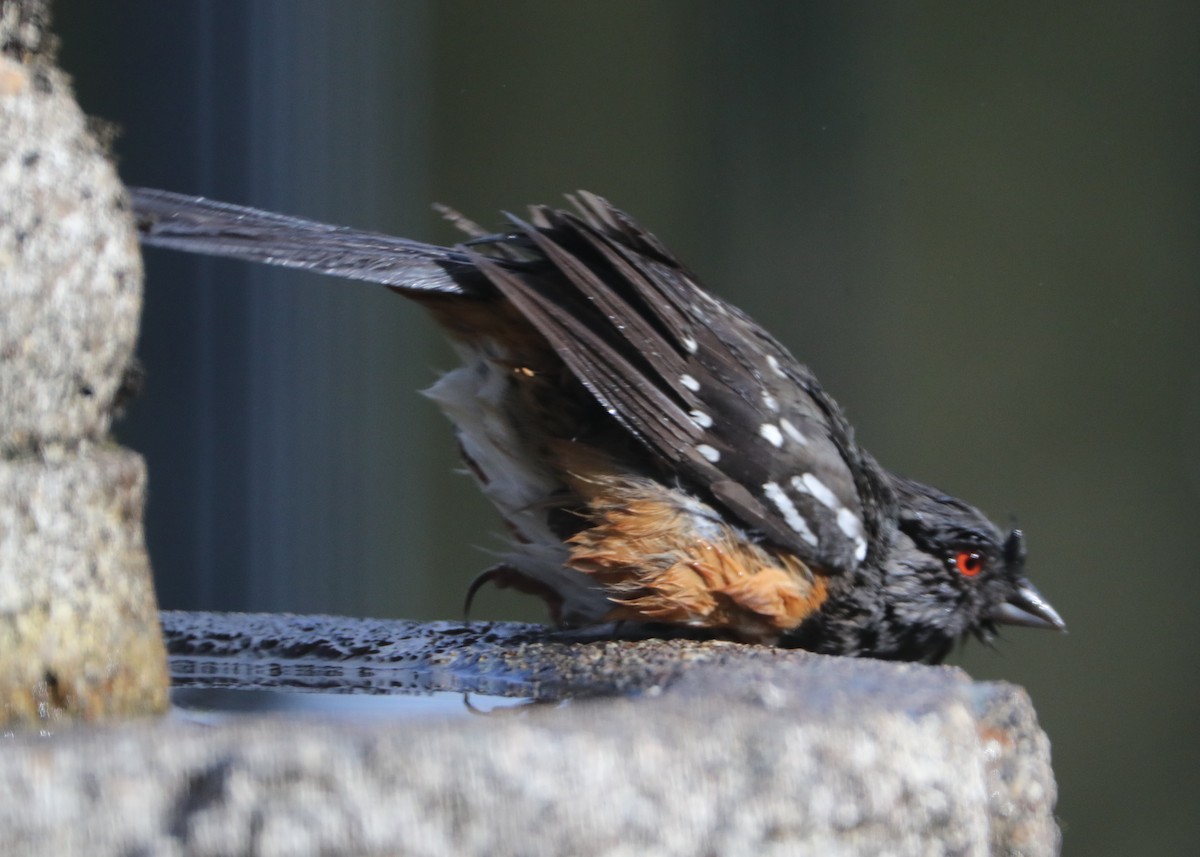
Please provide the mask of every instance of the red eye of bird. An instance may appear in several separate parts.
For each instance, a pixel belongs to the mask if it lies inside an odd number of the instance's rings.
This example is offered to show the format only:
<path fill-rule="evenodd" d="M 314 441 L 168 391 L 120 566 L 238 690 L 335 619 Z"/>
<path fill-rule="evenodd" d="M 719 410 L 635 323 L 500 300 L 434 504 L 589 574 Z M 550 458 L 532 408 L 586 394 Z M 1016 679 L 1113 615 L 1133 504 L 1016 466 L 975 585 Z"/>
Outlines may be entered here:
<path fill-rule="evenodd" d="M 967 577 L 973 577 L 977 575 L 982 571 L 984 563 L 982 555 L 978 552 L 974 551 L 959 551 L 954 560 L 955 566 L 960 573 Z"/>

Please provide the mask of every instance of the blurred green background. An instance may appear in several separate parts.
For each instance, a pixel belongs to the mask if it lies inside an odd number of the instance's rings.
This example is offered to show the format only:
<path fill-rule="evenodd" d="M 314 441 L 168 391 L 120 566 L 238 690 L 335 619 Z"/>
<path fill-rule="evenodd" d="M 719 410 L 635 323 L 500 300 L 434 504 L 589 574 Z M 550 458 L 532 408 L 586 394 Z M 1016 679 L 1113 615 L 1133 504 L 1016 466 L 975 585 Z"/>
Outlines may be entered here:
<path fill-rule="evenodd" d="M 455 240 L 427 206 L 444 200 L 482 221 L 582 186 L 607 196 L 654 230 L 716 290 L 762 320 L 817 373 L 850 414 L 865 445 L 890 468 L 935 483 L 1028 530 L 1031 575 L 1071 625 L 1066 637 L 1015 629 L 995 652 L 970 646 L 954 658 L 978 677 L 1017 681 L 1031 692 L 1053 745 L 1067 855 L 1195 854 L 1200 776 L 1197 601 L 1200 396 L 1200 5 L 1190 2 L 1060 4 L 623 2 L 578 3 L 61 2 L 56 6 L 63 59 L 87 111 L 120 124 L 116 147 L 124 179 L 434 240 Z M 381 289 L 158 252 L 149 256 L 142 352 L 149 384 L 118 433 L 150 460 L 149 539 L 163 607 L 318 612 L 453 619 L 466 584 L 500 544 L 497 523 L 457 466 L 450 434 L 432 405 L 413 393 L 454 362 L 421 312 Z M 530 618 L 530 605 L 503 593 L 484 592 L 476 616 Z"/>

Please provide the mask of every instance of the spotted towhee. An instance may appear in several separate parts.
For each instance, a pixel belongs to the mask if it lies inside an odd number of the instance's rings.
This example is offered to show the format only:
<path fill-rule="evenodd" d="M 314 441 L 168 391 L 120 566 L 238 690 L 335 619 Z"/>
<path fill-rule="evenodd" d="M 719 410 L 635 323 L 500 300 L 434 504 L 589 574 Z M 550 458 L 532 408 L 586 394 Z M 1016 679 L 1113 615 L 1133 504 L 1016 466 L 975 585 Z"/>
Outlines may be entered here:
<path fill-rule="evenodd" d="M 560 623 L 575 625 L 624 620 L 709 629 L 743 639 L 799 646 L 819 652 L 936 662 L 965 634 L 990 639 L 998 622 L 1062 629 L 1062 619 L 1024 576 L 1025 544 L 1020 530 L 1003 534 L 977 509 L 926 485 L 889 473 L 855 442 L 852 428 L 812 373 L 748 316 L 711 294 L 657 239 L 603 199 L 583 192 L 571 197 L 572 211 L 535 207 L 527 221 L 509 215 L 510 229 L 491 235 L 452 211 L 443 210 L 471 239 L 452 249 L 159 191 L 134 188 L 131 198 L 145 244 L 295 267 L 383 284 L 425 306 L 451 339 L 465 364 L 443 376 L 428 392 L 454 423 L 464 459 L 513 532 L 514 549 L 484 578 L 544 595 Z"/>

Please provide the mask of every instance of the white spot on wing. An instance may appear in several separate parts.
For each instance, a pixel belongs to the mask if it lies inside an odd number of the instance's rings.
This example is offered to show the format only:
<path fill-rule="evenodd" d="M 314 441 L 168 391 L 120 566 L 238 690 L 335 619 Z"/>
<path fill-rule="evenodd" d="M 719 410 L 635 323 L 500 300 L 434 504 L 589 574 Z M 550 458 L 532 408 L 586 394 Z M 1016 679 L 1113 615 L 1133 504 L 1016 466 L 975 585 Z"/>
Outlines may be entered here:
<path fill-rule="evenodd" d="M 854 543 L 854 558 L 860 562 L 867 556 L 867 544 L 862 531 L 862 523 L 859 517 L 848 509 L 842 508 L 837 515 L 837 522 L 840 528 Z"/>
<path fill-rule="evenodd" d="M 806 436 L 802 433 L 787 419 L 784 418 L 780 420 L 780 426 L 789 439 L 796 443 L 806 446 L 809 442 Z"/>
<path fill-rule="evenodd" d="M 711 427 L 714 422 L 713 418 L 708 414 L 699 410 L 691 410 L 689 415 L 694 423 L 698 426 L 706 429 Z"/>
<path fill-rule="evenodd" d="M 855 538 L 855 547 L 854 556 L 856 560 L 860 562 L 865 559 L 867 552 L 867 544 L 865 539 L 861 537 Z"/>
<path fill-rule="evenodd" d="M 791 484 L 797 490 L 812 495 L 817 501 L 831 510 L 836 510 L 841 507 L 841 503 L 833 492 L 812 473 L 806 473 L 801 477 L 792 477 Z"/>
<path fill-rule="evenodd" d="M 697 452 L 703 457 L 711 463 L 717 463 L 720 459 L 720 452 L 709 444 L 701 444 L 696 447 Z"/>
<path fill-rule="evenodd" d="M 681 341 L 687 351 L 692 354 L 696 353 L 698 349 L 698 343 L 694 338 L 688 335 L 684 335 L 681 339 Z"/>
<path fill-rule="evenodd" d="M 777 399 L 768 391 L 764 389 L 762 392 L 762 399 L 765 406 L 770 410 L 775 412 L 779 412 L 779 404 Z"/>
<path fill-rule="evenodd" d="M 762 487 L 766 496 L 776 507 L 783 516 L 786 523 L 807 543 L 814 546 L 818 545 L 818 538 L 809 527 L 807 522 L 797 509 L 782 487 L 773 482 L 767 482 Z"/>
<path fill-rule="evenodd" d="M 847 508 L 843 507 L 837 512 L 837 523 L 839 527 L 846 536 L 853 539 L 861 537 L 862 531 L 862 523 L 859 517 Z"/>
<path fill-rule="evenodd" d="M 774 446 L 778 448 L 782 447 L 784 439 L 782 433 L 778 427 L 771 423 L 763 423 L 760 427 L 759 433 L 765 439 Z"/>
<path fill-rule="evenodd" d="M 679 378 L 680 382 L 684 387 L 693 392 L 697 392 L 700 388 L 700 384 L 694 377 L 689 374 L 684 374 Z"/>
<path fill-rule="evenodd" d="M 854 547 L 853 557 L 859 562 L 865 559 L 868 548 L 863 532 L 863 525 L 859 516 L 841 503 L 832 490 L 811 473 L 806 473 L 799 477 L 791 477 L 790 484 L 796 491 L 808 494 L 835 513 L 836 524 L 846 537 L 853 541 Z"/>
<path fill-rule="evenodd" d="M 787 376 L 783 370 L 777 358 L 772 355 L 767 355 L 766 358 L 768 364 L 774 373 L 779 376 L 786 378 Z"/>

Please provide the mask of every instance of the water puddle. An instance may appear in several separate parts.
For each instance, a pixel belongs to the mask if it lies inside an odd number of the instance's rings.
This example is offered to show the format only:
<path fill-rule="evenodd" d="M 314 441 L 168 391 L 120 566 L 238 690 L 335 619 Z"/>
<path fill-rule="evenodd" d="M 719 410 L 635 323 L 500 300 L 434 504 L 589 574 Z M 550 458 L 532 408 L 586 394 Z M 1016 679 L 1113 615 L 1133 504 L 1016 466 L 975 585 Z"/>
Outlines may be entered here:
<path fill-rule="evenodd" d="M 415 718 L 455 718 L 486 715 L 514 716 L 550 705 L 565 705 L 564 699 L 597 696 L 590 673 L 566 682 L 558 668 L 575 664 L 570 658 L 558 662 L 559 648 L 545 642 L 544 628 L 491 623 L 417 622 L 276 614 L 192 613 L 165 610 L 161 615 L 168 651 L 174 717 L 190 722 L 214 724 L 251 716 L 280 715 L 350 721 Z"/>
<path fill-rule="evenodd" d="M 450 691 L 373 693 L 339 693 L 278 689 L 256 689 L 225 687 L 176 687 L 171 690 L 172 718 L 182 721 L 207 725 L 218 725 L 240 717 L 272 714 L 335 720 L 343 719 L 361 722 L 382 719 L 435 718 L 440 719 L 515 713 L 533 708 L 534 700 Z"/>

